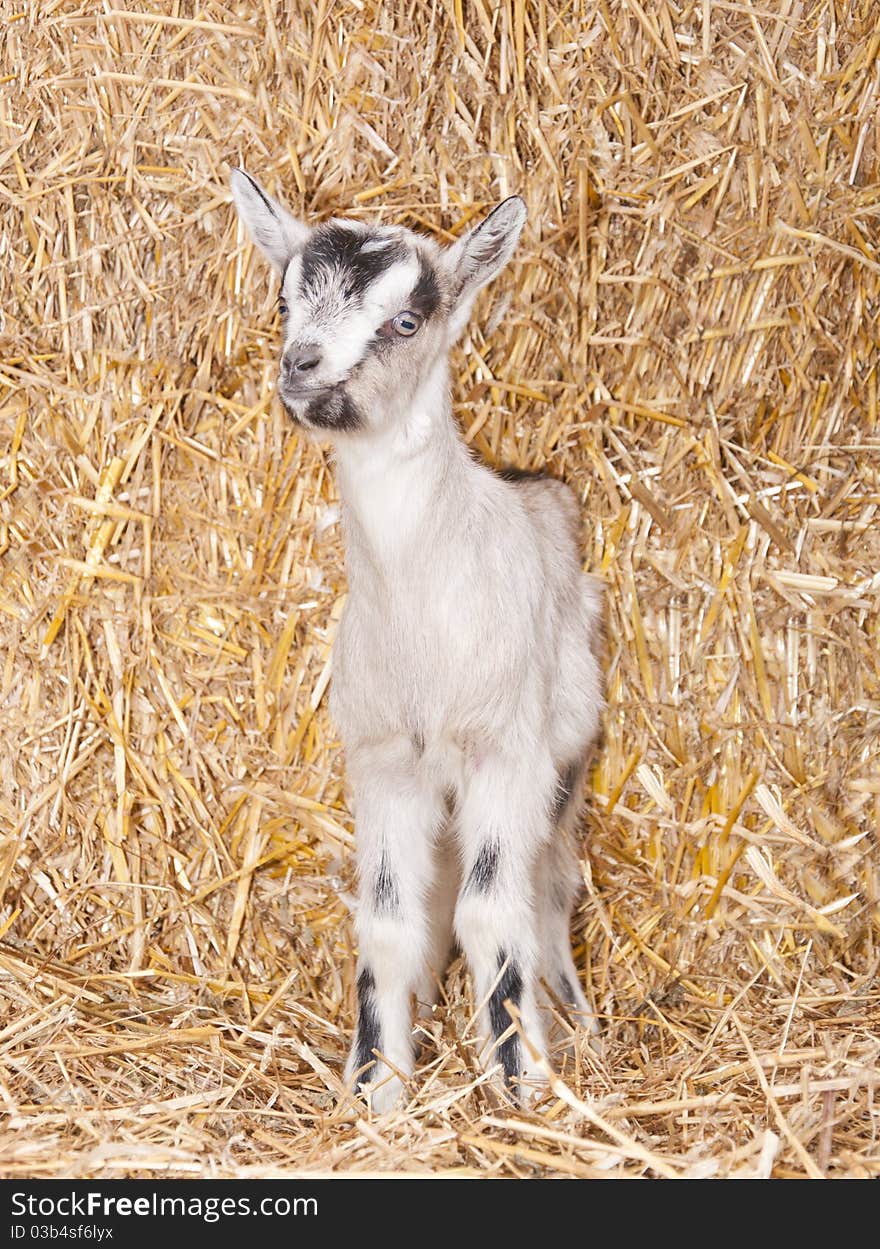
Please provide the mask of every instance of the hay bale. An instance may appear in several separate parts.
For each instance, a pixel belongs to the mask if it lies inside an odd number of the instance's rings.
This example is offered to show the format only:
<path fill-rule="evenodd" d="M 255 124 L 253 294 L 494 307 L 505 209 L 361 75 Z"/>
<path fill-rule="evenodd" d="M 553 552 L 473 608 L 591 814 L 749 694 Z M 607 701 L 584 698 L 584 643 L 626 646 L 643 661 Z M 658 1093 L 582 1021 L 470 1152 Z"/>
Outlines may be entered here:
<path fill-rule="evenodd" d="M 827 5 L 605 0 L 577 5 L 474 0 L 404 7 L 364 3 L 235 6 L 158 2 L 152 15 L 107 6 L 34 4 L 6 14 L 0 121 L 0 640 L 0 824 L 0 1090 L 7 1115 L 0 1164 L 4 1176 L 230 1175 L 399 1169 L 488 1175 L 876 1175 L 880 651 L 878 89 L 879 38 L 872 0 Z M 453 967 L 407 1113 L 377 1124 L 339 1095 L 354 971 L 346 906 L 352 842 L 338 743 L 326 714 L 330 646 L 345 590 L 334 491 L 325 451 L 299 437 L 272 398 L 278 333 L 271 279 L 239 233 L 227 191 L 228 167 L 242 160 L 310 220 L 341 211 L 451 235 L 511 191 L 527 198 L 531 220 L 515 265 L 484 299 L 454 366 L 456 409 L 468 439 L 487 460 L 550 466 L 579 490 L 588 563 L 608 583 L 608 733 L 595 770 L 577 959 L 608 1029 L 601 1060 L 579 1047 L 535 1116 L 498 1108 L 462 1035 L 469 1010 L 461 966 Z"/>

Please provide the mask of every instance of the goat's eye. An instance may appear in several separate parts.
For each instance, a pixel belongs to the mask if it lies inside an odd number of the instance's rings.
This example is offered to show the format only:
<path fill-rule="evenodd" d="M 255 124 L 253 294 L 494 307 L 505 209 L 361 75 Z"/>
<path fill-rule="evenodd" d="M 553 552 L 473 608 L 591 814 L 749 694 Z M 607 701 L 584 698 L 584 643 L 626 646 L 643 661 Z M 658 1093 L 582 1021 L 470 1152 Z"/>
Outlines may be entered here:
<path fill-rule="evenodd" d="M 288 309 L 286 302 L 283 298 L 279 297 L 278 304 L 278 308 L 279 312 L 282 317 L 287 315 Z"/>
<path fill-rule="evenodd" d="M 417 314 L 410 311 L 402 311 L 393 318 L 392 325 L 396 333 L 402 336 L 411 336 L 417 332 L 421 324 L 421 317 Z"/>

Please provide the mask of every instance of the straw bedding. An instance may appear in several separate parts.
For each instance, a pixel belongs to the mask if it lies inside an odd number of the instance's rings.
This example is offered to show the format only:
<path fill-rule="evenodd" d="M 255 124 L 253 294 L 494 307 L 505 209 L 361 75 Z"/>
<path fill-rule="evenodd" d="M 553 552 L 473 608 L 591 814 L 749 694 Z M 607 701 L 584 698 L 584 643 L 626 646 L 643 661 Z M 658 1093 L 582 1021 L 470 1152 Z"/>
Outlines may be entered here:
<path fill-rule="evenodd" d="M 875 0 L 452 0 L 234 4 L 157 0 L 147 17 L 111 3 L 6 2 L 0 65 L 0 761 L 0 1171 L 6 1176 L 212 1176 L 374 1171 L 509 1176 L 871 1176 L 880 1173 L 877 1111 L 880 757 L 880 425 L 880 34 Z M 531 219 L 514 265 L 485 297 L 453 364 L 456 408 L 466 439 L 487 461 L 551 467 L 580 493 L 586 565 L 606 582 L 608 710 L 585 829 L 585 896 L 574 933 L 579 968 L 606 1027 L 603 1054 L 555 1055 L 558 1076 L 534 1114 L 502 1105 L 476 1066 L 465 969 L 452 965 L 406 1110 L 381 1121 L 340 1095 L 339 1073 L 352 1020 L 351 844 L 340 748 L 326 711 L 332 639 L 345 591 L 335 488 L 327 451 L 297 435 L 272 396 L 278 331 L 271 277 L 240 233 L 227 195 L 228 168 L 240 161 L 311 221 L 339 212 L 431 230 L 445 240 L 509 192 L 525 196 Z"/>

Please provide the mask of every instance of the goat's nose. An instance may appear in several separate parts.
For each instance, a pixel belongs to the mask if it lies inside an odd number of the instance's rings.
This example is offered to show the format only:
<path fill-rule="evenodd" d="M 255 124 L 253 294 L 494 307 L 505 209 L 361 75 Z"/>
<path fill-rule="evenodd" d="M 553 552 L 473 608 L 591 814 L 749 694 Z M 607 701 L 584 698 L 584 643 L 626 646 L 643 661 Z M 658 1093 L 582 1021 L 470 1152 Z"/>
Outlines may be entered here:
<path fill-rule="evenodd" d="M 317 367 L 321 360 L 321 353 L 319 347 L 312 343 L 288 348 L 283 357 L 283 371 L 287 377 L 293 378 L 310 371 Z"/>

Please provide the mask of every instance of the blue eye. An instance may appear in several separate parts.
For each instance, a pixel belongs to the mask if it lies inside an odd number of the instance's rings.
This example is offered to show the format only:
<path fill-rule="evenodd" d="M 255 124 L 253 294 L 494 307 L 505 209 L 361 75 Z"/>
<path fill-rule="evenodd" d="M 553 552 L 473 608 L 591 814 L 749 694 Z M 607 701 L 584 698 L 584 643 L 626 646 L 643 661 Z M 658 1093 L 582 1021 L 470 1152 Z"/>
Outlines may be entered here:
<path fill-rule="evenodd" d="M 410 311 L 402 311 L 393 318 L 392 325 L 397 334 L 404 336 L 411 336 L 417 332 L 421 324 L 421 317 L 417 314 Z"/>
<path fill-rule="evenodd" d="M 286 303 L 283 298 L 279 297 L 278 304 L 278 308 L 279 312 L 282 317 L 286 316 L 288 312 L 288 308 Z"/>

